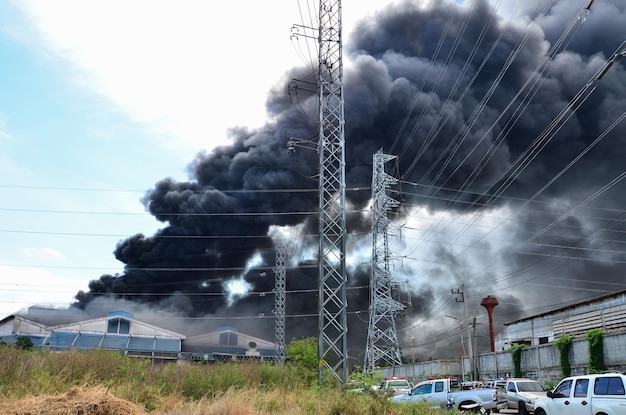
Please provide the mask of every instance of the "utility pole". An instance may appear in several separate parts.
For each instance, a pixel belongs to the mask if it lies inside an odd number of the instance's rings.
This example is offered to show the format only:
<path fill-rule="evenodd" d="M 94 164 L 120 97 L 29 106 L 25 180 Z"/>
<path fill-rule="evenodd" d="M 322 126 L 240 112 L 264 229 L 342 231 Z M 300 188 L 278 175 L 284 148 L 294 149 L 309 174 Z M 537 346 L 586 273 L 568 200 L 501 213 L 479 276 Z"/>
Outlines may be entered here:
<path fill-rule="evenodd" d="M 461 298 L 455 297 L 455 302 L 463 302 L 464 308 L 465 323 L 467 328 L 468 346 L 469 351 L 470 369 L 470 374 L 471 380 L 476 380 L 475 371 L 475 363 L 474 350 L 471 333 L 469 320 L 468 315 L 467 304 L 465 298 L 464 284 L 461 284 L 461 289 L 451 290 L 451 294 L 459 294 Z"/>
<path fill-rule="evenodd" d="M 395 314 L 404 309 L 404 305 L 392 298 L 392 283 L 389 262 L 388 230 L 390 221 L 387 214 L 390 209 L 398 206 L 399 202 L 387 195 L 387 191 L 390 186 L 397 183 L 397 179 L 385 173 L 385 163 L 394 159 L 395 156 L 383 154 L 380 149 L 373 157 L 372 194 L 372 267 L 370 281 L 370 299 L 368 332 L 365 357 L 364 370 L 370 373 L 374 371 L 377 365 L 385 365 L 396 366 L 402 364 L 396 329 Z"/>
<path fill-rule="evenodd" d="M 319 155 L 319 347 L 318 351 L 319 363 L 318 380 L 320 385 L 324 383 L 325 377 L 333 377 L 343 383 L 348 379 L 347 331 L 346 259 L 345 178 L 344 106 L 343 91 L 342 32 L 342 13 L 340 0 L 320 0 L 319 7 L 318 55 L 319 133 L 318 151 Z"/>

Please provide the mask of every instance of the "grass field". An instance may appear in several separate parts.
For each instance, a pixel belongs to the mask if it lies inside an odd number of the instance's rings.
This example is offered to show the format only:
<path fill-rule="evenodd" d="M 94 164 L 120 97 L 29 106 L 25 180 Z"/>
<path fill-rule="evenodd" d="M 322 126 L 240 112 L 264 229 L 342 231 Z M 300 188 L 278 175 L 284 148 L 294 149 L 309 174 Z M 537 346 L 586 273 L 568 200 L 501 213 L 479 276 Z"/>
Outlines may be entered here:
<path fill-rule="evenodd" d="M 3 344 L 0 348 L 0 414 L 31 415 L 55 414 L 110 415 L 158 414 L 165 415 L 264 415 L 268 414 L 315 415 L 420 415 L 439 414 L 442 410 L 430 409 L 422 405 L 400 405 L 372 393 L 361 394 L 344 392 L 338 387 L 321 388 L 317 384 L 317 373 L 298 364 L 242 363 L 235 362 L 211 364 L 199 363 L 182 365 L 174 363 L 153 364 L 148 360 L 127 357 L 115 352 L 101 350 L 54 352 L 35 350 L 24 350 Z"/>

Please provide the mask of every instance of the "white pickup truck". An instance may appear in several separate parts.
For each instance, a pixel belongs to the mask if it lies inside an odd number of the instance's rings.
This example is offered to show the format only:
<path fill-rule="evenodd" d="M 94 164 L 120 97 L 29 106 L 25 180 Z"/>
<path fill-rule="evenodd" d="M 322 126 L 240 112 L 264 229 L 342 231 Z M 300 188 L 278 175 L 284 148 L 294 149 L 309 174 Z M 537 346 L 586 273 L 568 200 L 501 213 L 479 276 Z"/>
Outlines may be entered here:
<path fill-rule="evenodd" d="M 412 383 L 403 377 L 386 377 L 382 384 L 378 389 L 381 393 L 390 395 L 395 396 L 407 395 L 413 387 Z"/>
<path fill-rule="evenodd" d="M 508 402 L 508 408 L 516 410 L 521 415 L 527 415 L 534 412 L 535 402 L 538 398 L 545 397 L 547 396 L 547 391 L 538 381 L 524 378 L 510 378 L 506 380 L 506 387 Z"/>
<path fill-rule="evenodd" d="M 408 395 L 395 397 L 392 399 L 397 402 L 428 402 L 432 408 L 445 408 L 449 400 L 454 402 L 456 408 L 463 406 L 478 404 L 488 412 L 492 411 L 496 412 L 507 407 L 507 401 L 506 392 L 502 389 L 484 389 L 462 390 L 461 385 L 458 379 L 450 378 L 444 378 L 424 381 L 419 383 L 412 389 Z"/>
<path fill-rule="evenodd" d="M 607 373 L 603 374 L 575 376 L 563 379 L 553 390 L 548 392 L 546 398 L 540 398 L 535 401 L 535 415 L 559 415 L 563 414 L 572 415 L 621 415 L 626 414 L 626 375 L 618 373 Z"/>

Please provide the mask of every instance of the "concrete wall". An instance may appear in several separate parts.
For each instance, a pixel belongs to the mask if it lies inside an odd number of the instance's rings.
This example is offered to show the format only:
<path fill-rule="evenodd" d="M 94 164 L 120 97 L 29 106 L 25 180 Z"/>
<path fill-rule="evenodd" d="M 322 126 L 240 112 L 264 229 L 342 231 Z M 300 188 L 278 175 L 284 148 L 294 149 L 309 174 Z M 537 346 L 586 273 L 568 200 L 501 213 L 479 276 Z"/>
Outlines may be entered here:
<path fill-rule="evenodd" d="M 413 364 L 382 368 L 382 371 L 385 376 L 403 376 L 411 380 L 420 381 L 430 377 L 449 376 L 460 376 L 460 360 L 437 360 L 435 361 L 421 362 Z"/>
<path fill-rule="evenodd" d="M 551 343 L 537 346 L 530 346 L 522 350 L 521 357 L 521 369 L 525 377 L 537 380 L 544 384 L 558 382 L 562 377 L 558 350 Z M 430 362 L 422 362 L 394 367 L 381 368 L 385 376 L 405 376 L 415 382 L 431 377 L 450 375 L 460 376 L 470 371 L 469 358 L 465 357 L 458 360 L 442 360 Z M 477 357 L 479 377 L 480 381 L 498 377 L 511 377 L 514 373 L 514 367 L 511 353 L 509 351 L 481 354 Z M 607 370 L 626 371 L 626 333 L 618 333 L 616 334 L 604 334 L 603 341 L 604 361 Z M 573 340 L 569 358 L 573 375 L 588 374 L 589 349 L 587 340 L 583 338 Z"/>

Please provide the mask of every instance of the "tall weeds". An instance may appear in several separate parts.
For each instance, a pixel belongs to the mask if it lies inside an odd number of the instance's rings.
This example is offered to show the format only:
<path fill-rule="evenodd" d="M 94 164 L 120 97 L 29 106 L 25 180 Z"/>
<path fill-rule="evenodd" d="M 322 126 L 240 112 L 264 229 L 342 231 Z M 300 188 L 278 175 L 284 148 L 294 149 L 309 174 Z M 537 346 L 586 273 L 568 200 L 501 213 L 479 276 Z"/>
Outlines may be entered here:
<path fill-rule="evenodd" d="M 297 365 L 277 365 L 262 362 L 248 363 L 200 363 L 184 364 L 170 363 L 152 364 L 149 359 L 129 358 L 117 352 L 100 350 L 53 352 L 34 350 L 20 350 L 10 346 L 0 346 L 0 396 L 4 401 L 32 396 L 62 394 L 75 387 L 84 385 L 105 386 L 118 398 L 140 405 L 155 415 L 199 415 L 212 414 L 235 415 L 266 415 L 310 415 L 398 415 L 407 414 L 418 415 L 434 413 L 420 405 L 399 405 L 372 394 L 348 394 L 336 388 L 323 390 L 310 382 L 316 377 L 310 373 L 303 373 L 302 367 Z"/>

